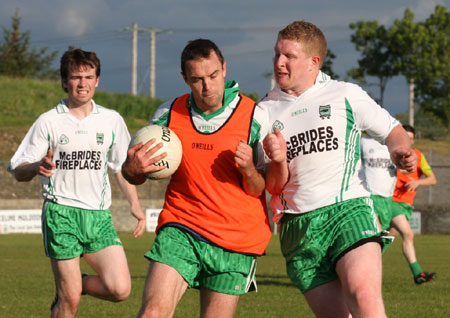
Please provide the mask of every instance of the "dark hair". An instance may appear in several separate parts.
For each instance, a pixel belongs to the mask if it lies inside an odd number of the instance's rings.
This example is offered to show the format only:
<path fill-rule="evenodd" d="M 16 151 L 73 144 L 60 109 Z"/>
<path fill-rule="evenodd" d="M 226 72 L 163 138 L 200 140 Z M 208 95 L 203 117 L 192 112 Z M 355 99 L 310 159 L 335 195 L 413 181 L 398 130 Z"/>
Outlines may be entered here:
<path fill-rule="evenodd" d="M 223 56 L 220 50 L 215 43 L 210 40 L 206 39 L 195 39 L 197 40 L 192 40 L 188 42 L 181 55 L 181 69 L 184 75 L 185 74 L 186 68 L 186 61 L 193 60 L 201 58 L 208 58 L 211 54 L 212 51 L 214 51 L 219 59 L 223 66 L 224 60 Z"/>
<path fill-rule="evenodd" d="M 65 52 L 61 58 L 60 63 L 60 75 L 62 80 L 67 80 L 69 75 L 70 71 L 74 69 L 78 69 L 83 66 L 89 66 L 96 69 L 96 76 L 99 77 L 101 70 L 100 61 L 97 56 L 95 52 L 91 52 L 85 51 L 79 48 L 69 47 L 69 49 Z"/>
<path fill-rule="evenodd" d="M 405 131 L 413 133 L 414 137 L 415 135 L 415 130 L 412 126 L 408 125 L 404 124 L 406 125 L 402 125 L 405 130 Z"/>

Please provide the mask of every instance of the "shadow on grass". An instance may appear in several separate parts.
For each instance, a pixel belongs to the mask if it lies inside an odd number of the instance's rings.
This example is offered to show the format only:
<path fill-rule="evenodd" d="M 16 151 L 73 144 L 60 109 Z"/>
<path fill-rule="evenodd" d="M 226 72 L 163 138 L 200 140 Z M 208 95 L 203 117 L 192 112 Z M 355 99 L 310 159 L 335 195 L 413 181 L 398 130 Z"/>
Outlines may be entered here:
<path fill-rule="evenodd" d="M 293 287 L 293 286 L 289 279 L 286 275 L 260 275 L 256 275 L 258 285 L 275 286 L 288 286 Z"/>

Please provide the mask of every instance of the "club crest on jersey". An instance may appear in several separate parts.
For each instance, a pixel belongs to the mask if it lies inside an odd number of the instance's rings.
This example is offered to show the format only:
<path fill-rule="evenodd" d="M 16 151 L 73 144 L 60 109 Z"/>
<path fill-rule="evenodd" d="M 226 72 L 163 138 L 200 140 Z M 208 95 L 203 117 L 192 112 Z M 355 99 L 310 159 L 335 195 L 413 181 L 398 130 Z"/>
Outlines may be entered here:
<path fill-rule="evenodd" d="M 96 133 L 96 140 L 98 145 L 102 145 L 104 141 L 104 133 Z"/>
<path fill-rule="evenodd" d="M 277 120 L 273 123 L 272 128 L 273 132 L 277 127 L 280 131 L 284 129 L 284 127 L 283 123 Z"/>
<path fill-rule="evenodd" d="M 328 103 L 328 105 L 320 105 L 319 108 L 319 114 L 321 119 L 325 119 L 325 118 L 329 119 L 331 115 L 331 107 Z"/>
<path fill-rule="evenodd" d="M 60 136 L 58 140 L 58 143 L 62 145 L 70 143 L 69 142 L 69 140 L 67 136 L 63 134 L 63 135 Z"/>

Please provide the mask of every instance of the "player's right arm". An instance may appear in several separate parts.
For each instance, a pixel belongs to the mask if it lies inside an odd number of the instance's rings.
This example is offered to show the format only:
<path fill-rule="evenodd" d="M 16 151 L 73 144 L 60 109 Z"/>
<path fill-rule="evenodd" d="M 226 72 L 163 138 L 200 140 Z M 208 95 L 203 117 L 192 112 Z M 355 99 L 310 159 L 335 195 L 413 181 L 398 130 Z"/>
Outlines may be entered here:
<path fill-rule="evenodd" d="M 404 130 L 401 125 L 396 125 L 391 131 L 386 139 L 386 144 L 388 147 L 391 157 L 392 162 L 400 169 L 403 169 L 409 172 L 415 171 L 418 159 L 415 154 L 411 147 L 411 142 L 408 136 Z"/>
<path fill-rule="evenodd" d="M 45 177 L 49 177 L 53 174 L 52 170 L 56 167 L 52 161 L 53 151 L 54 148 L 51 141 L 51 117 L 51 111 L 43 114 L 33 123 L 10 161 L 8 168 L 8 170 L 17 181 L 31 181 L 37 174 Z"/>
<path fill-rule="evenodd" d="M 279 129 L 275 129 L 274 133 L 269 134 L 264 138 L 263 143 L 264 151 L 271 161 L 268 166 L 266 172 L 266 188 L 272 195 L 276 195 L 281 193 L 289 178 L 289 173 L 287 161 L 287 148 L 286 143 Z"/>
<path fill-rule="evenodd" d="M 122 167 L 122 175 L 130 184 L 137 185 L 143 184 L 146 180 L 144 174 L 161 170 L 165 167 L 159 167 L 152 165 L 166 156 L 168 153 L 164 153 L 154 158 L 150 158 L 155 152 L 163 146 L 163 143 L 154 146 L 155 139 L 151 139 L 145 144 L 138 144 L 128 149 L 127 153 L 127 157 Z M 154 125 L 152 124 L 168 127 L 168 119 L 170 108 L 172 102 L 167 102 L 159 106 L 149 124 Z M 155 148 L 149 148 L 153 146 Z M 144 149 L 148 149 L 148 152 Z"/>
<path fill-rule="evenodd" d="M 154 164 L 167 156 L 166 152 L 154 157 L 151 156 L 158 151 L 163 146 L 163 142 L 153 145 L 157 139 L 153 138 L 144 144 L 140 143 L 128 149 L 127 153 L 127 157 L 121 169 L 123 177 L 127 180 L 130 184 L 137 185 L 143 184 L 146 180 L 144 174 L 161 170 L 165 168 L 164 166 L 155 166 Z"/>
<path fill-rule="evenodd" d="M 45 177 L 50 177 L 53 173 L 54 168 L 55 170 L 55 165 L 52 161 L 53 152 L 52 149 L 49 149 L 46 156 L 39 161 L 33 163 L 25 162 L 15 168 L 14 172 L 14 176 L 17 181 L 29 181 L 33 179 L 37 175 L 41 175 Z"/>

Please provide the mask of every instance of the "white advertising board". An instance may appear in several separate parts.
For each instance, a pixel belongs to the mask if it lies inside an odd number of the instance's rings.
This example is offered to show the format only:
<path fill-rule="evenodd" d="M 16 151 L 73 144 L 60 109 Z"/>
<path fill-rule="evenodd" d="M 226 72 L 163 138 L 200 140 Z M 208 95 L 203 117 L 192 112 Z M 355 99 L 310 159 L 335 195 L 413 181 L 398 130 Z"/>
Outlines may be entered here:
<path fill-rule="evenodd" d="M 0 210 L 0 234 L 17 233 L 41 233 L 41 215 L 42 211 L 39 209 L 31 209 L 27 210 Z"/>
<path fill-rule="evenodd" d="M 421 213 L 413 210 L 411 218 L 409 221 L 411 228 L 414 234 L 421 234 Z"/>
<path fill-rule="evenodd" d="M 157 225 L 159 215 L 162 209 L 146 209 L 146 230 L 149 232 L 155 232 Z"/>

